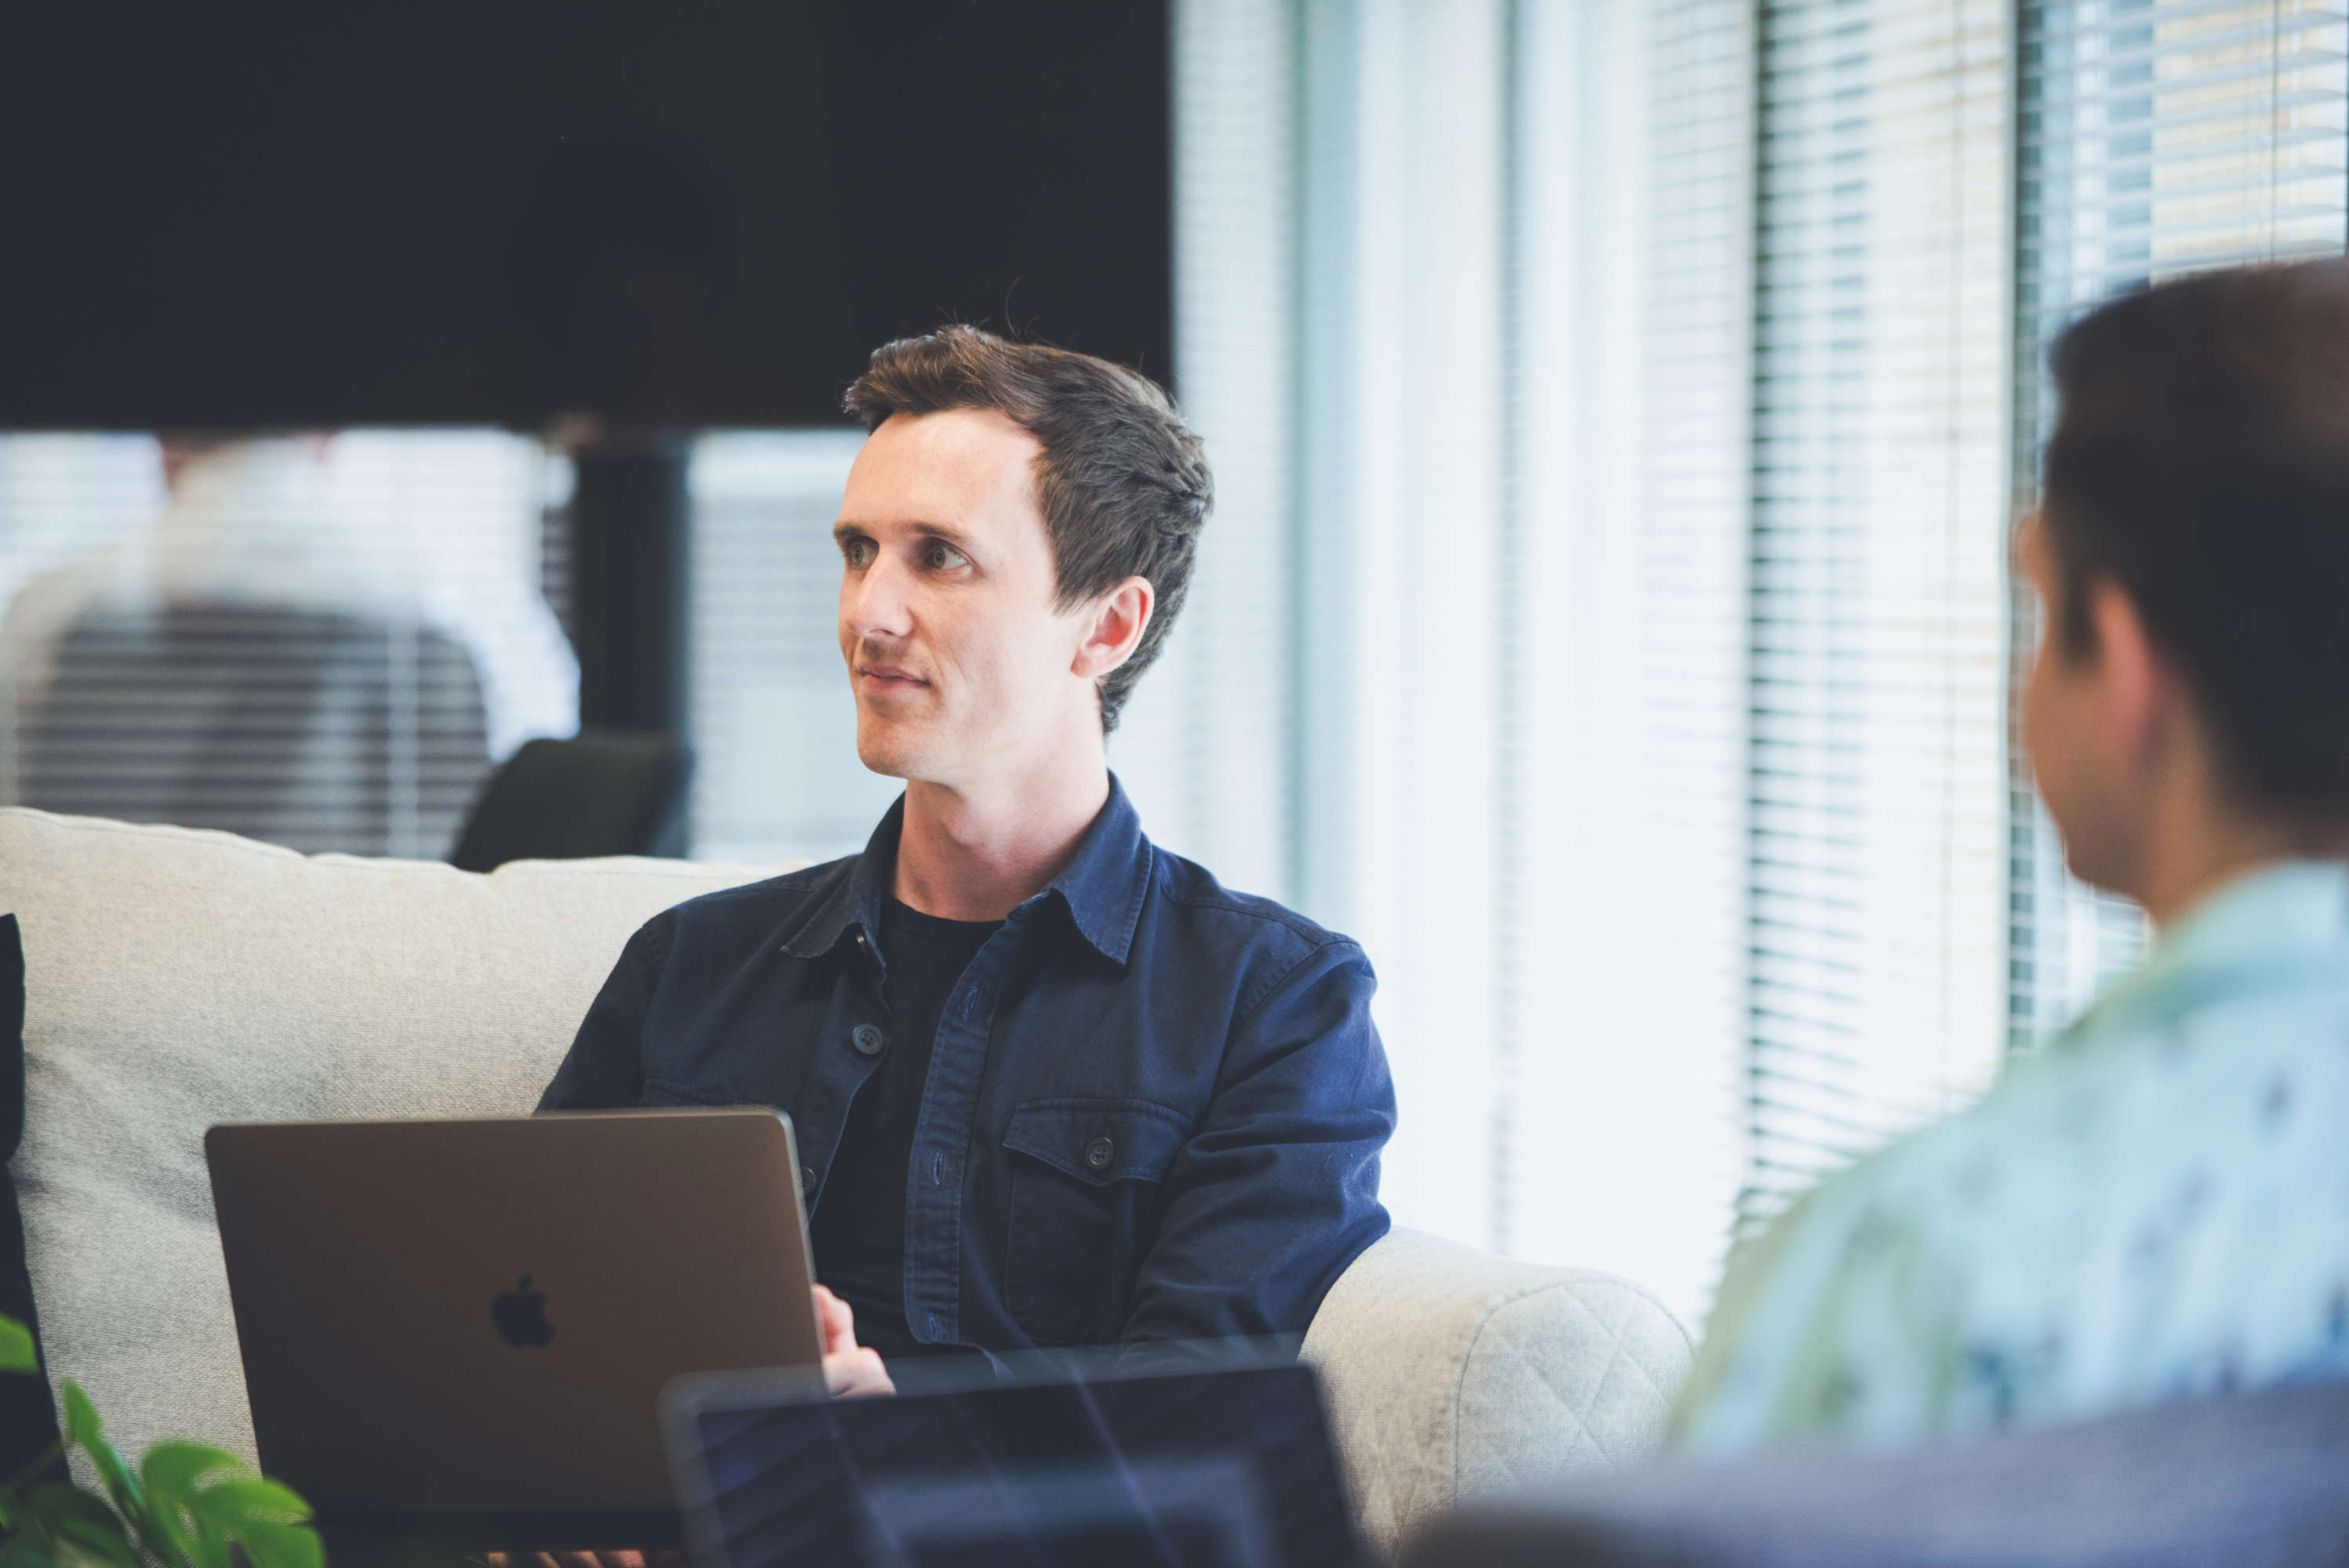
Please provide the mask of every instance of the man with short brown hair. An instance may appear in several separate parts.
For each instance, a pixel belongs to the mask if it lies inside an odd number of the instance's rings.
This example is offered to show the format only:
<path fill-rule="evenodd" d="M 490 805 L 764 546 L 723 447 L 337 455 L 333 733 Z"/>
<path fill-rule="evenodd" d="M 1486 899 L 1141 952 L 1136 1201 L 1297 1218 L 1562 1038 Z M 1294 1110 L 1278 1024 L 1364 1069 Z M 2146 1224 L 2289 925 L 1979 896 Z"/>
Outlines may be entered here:
<path fill-rule="evenodd" d="M 670 909 L 633 937 L 543 1101 L 544 1109 L 751 1103 L 785 1109 L 797 1127 L 839 1387 L 886 1386 L 848 1333 L 882 1356 L 1301 1334 L 1331 1282 L 1387 1225 L 1376 1195 L 1379 1154 L 1394 1122 L 1392 1087 L 1369 1009 L 1374 977 L 1359 946 L 1152 845 L 1106 764 L 1105 736 L 1181 604 L 1212 489 L 1203 448 L 1160 389 L 1103 360 L 955 327 L 881 347 L 846 400 L 872 432 L 851 473 L 834 534 L 843 561 L 837 634 L 856 705 L 860 758 L 907 787 L 860 855 Z"/>
<path fill-rule="evenodd" d="M 1980 1106 L 1897 1143 L 1812 1192 L 1731 1264 L 1678 1418 L 1684 1443 L 1715 1454 L 1791 1439 L 1893 1445 L 2077 1419 L 2174 1398 L 2349 1375 L 2349 268 L 2339 261 L 2206 273 L 2112 302 L 2070 328 L 2053 353 L 2063 412 L 2047 453 L 2044 507 L 2018 541 L 2047 622 L 2022 709 L 2033 769 L 2075 875 L 2140 903 L 2160 934 L 2150 959 L 2039 1054 L 2015 1063 Z"/>

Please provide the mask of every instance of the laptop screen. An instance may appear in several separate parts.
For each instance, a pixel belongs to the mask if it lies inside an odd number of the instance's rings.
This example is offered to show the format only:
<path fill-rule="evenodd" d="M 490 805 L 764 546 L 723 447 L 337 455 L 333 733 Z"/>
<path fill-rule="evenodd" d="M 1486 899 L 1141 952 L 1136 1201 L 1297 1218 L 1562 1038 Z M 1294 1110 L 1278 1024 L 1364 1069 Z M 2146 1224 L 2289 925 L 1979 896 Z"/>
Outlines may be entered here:
<path fill-rule="evenodd" d="M 673 1429 L 699 1551 L 721 1558 L 705 1568 L 805 1568 L 821 1563 L 875 1568 L 1076 1568 L 1112 1563 L 1154 1568 L 1313 1568 L 1357 1562 L 1350 1512 L 1312 1370 L 1293 1365 L 1093 1378 L 1066 1371 L 1050 1381 L 980 1383 L 867 1400 L 811 1400 L 752 1379 L 713 1379 L 683 1399 Z"/>

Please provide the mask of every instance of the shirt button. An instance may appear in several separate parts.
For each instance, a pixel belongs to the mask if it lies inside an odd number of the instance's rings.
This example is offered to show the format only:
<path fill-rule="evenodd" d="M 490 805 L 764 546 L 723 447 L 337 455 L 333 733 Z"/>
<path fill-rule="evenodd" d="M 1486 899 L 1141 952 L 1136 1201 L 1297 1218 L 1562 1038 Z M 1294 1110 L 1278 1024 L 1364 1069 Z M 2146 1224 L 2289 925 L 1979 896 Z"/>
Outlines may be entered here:
<path fill-rule="evenodd" d="M 804 1165 L 800 1168 L 800 1178 L 803 1194 L 813 1191 L 816 1184 L 816 1173 L 812 1166 Z"/>
<path fill-rule="evenodd" d="M 852 1031 L 851 1042 L 857 1054 L 869 1058 L 879 1056 L 885 1047 L 885 1037 L 882 1029 L 871 1024 L 862 1024 Z"/>
<path fill-rule="evenodd" d="M 1104 1170 L 1109 1166 L 1114 1157 L 1115 1148 L 1112 1139 L 1102 1135 L 1092 1140 L 1085 1150 L 1084 1160 L 1089 1168 L 1097 1171 Z"/>

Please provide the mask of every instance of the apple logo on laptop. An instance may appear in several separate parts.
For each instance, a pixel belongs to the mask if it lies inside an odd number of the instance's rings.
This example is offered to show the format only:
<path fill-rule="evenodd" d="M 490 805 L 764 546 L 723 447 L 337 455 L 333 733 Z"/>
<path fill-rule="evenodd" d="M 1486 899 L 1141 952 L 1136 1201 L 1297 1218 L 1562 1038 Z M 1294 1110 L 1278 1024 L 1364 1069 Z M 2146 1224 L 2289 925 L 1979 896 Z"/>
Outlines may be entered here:
<path fill-rule="evenodd" d="M 544 1317 L 545 1293 L 532 1289 L 531 1276 L 524 1274 L 514 1290 L 500 1294 L 492 1303 L 491 1313 L 494 1326 L 509 1345 L 517 1347 L 543 1347 L 550 1345 L 554 1336 L 554 1326 Z"/>

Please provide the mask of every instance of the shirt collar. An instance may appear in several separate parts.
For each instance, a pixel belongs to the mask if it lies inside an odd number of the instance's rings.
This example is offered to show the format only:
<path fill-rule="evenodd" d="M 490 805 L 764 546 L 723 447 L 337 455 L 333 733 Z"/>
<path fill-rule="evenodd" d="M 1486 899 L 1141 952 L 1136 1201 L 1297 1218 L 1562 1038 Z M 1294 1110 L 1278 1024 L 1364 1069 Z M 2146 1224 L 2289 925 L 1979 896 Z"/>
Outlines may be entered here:
<path fill-rule="evenodd" d="M 1056 897 L 1086 943 L 1114 963 L 1125 964 L 1148 886 L 1153 851 L 1123 788 L 1112 772 L 1106 802 L 1084 833 L 1068 864 L 1043 890 L 1021 905 L 1022 910 Z M 792 956 L 812 959 L 829 953 L 854 930 L 870 943 L 879 928 L 883 904 L 891 889 L 905 802 L 902 794 L 880 820 L 846 882 L 836 885 L 783 946 Z"/>
<path fill-rule="evenodd" d="M 2158 941 L 2154 962 L 2160 968 L 2203 968 L 2338 951 L 2349 943 L 2349 862 L 2315 860 L 2290 861 L 2252 871 L 2231 880 L 2204 897 Z"/>
<path fill-rule="evenodd" d="M 2181 1013 L 2200 999 L 2240 982 L 2245 971 L 2265 974 L 2340 964 L 2349 954 L 2349 862 L 2314 860 L 2288 861 L 2246 872 L 2210 892 L 2158 938 L 2144 965 L 2112 986 L 2068 1033 L 2076 1037 L 2088 1032 L 2092 1020 L 2098 1033 L 2149 1025 Z"/>

